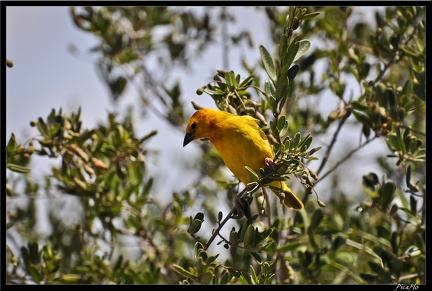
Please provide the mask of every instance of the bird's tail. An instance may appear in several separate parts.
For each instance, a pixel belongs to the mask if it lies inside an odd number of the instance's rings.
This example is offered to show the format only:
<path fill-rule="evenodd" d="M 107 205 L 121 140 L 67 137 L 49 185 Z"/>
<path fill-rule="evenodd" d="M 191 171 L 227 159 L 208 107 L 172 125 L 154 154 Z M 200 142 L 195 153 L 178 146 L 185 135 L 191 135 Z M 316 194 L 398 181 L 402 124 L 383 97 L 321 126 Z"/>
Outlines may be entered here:
<path fill-rule="evenodd" d="M 299 210 L 303 208 L 304 208 L 304 206 L 302 202 L 292 191 L 284 182 L 278 181 L 274 181 L 269 184 L 269 186 L 270 186 L 281 189 L 280 191 L 273 190 L 273 191 L 281 200 L 286 207 L 296 209 L 294 210 Z"/>

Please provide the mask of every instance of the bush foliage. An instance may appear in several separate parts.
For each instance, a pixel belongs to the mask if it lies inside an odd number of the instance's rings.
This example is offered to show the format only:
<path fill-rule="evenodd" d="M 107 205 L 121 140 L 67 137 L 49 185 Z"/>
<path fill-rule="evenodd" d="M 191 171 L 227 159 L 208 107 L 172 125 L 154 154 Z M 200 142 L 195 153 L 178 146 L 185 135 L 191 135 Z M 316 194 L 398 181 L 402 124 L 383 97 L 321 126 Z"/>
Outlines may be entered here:
<path fill-rule="evenodd" d="M 70 11 L 76 27 L 96 37 L 99 44 L 91 50 L 99 56 L 97 65 L 114 101 L 121 99 L 128 85 L 136 87 L 144 111 L 157 110 L 161 120 L 183 131 L 190 111 L 182 99 L 181 83 L 174 81 L 171 67 L 184 68 L 195 62 L 194 56 L 205 52 L 220 36 L 232 48 L 249 46 L 259 51 L 261 58 L 254 66 L 248 58 L 242 60 L 245 76 L 223 68 L 215 72 L 214 78 L 197 90 L 198 95 L 210 96 L 219 109 L 242 115 L 247 114 L 255 117 L 273 145 L 276 155 L 276 171 L 262 169 L 263 179 L 249 184 L 243 189 L 230 177 L 221 179 L 222 160 L 207 142 L 199 142 L 203 157 L 195 162 L 200 178 L 191 187 L 174 192 L 168 206 L 159 202 L 157 189 L 152 186 L 154 181 L 164 177 L 150 175 L 147 170 L 148 142 L 157 132 L 137 136 L 131 112 L 121 116 L 110 112 L 104 123 L 94 128 L 86 128 L 80 119 L 80 112 L 67 113 L 55 108 L 47 115 L 29 123 L 39 132 L 31 141 L 22 143 L 12 134 L 6 146 L 7 260 L 7 284 L 363 284 L 375 283 L 396 284 L 425 284 L 425 181 L 425 7 L 387 7 L 368 12 L 367 19 L 354 18 L 356 7 L 256 7 L 268 20 L 269 34 L 275 47 L 255 46 L 253 32 L 247 30 L 219 35 L 219 29 L 236 21 L 225 7 L 206 7 L 199 13 L 176 7 L 72 7 Z M 344 162 L 354 169 L 360 164 L 352 156 L 359 151 L 373 151 L 368 145 L 373 141 L 386 143 L 388 154 L 376 158 L 381 173 L 354 171 L 362 180 L 362 197 L 354 197 L 340 188 L 346 179 L 337 169 Z M 301 211 L 283 209 L 261 186 L 264 179 L 287 179 L 298 182 L 297 192 L 306 204 Z M 35 182 L 28 179 L 32 155 L 60 161 L 43 180 Z M 335 153 L 335 145 L 343 141 L 342 128 L 348 128 L 358 134 L 358 144 L 344 153 Z M 241 195 L 250 207 L 248 216 L 235 215 L 235 195 Z M 327 201 L 319 197 L 316 185 L 324 180 L 331 189 L 332 197 Z M 320 112 L 318 102 L 338 104 L 329 114 Z M 48 227 L 37 227 L 41 210 L 46 214 Z M 231 211 L 223 214 L 221 205 L 213 202 L 221 196 Z M 151 70 L 150 60 L 158 62 L 158 74 Z M 318 145 L 317 139 L 330 136 L 329 143 Z M 191 214 L 191 205 L 203 211 Z M 161 38 L 157 32 L 166 29 Z M 194 109 L 202 107 L 193 102 Z M 208 248 L 219 245 L 225 248 Z"/>

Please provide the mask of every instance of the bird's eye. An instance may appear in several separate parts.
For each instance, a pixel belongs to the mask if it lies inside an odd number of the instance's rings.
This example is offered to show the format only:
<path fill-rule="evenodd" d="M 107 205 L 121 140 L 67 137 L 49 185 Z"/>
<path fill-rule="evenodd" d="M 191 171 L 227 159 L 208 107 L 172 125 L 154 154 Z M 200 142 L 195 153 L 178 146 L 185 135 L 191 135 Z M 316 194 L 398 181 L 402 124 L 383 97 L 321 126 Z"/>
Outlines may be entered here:
<path fill-rule="evenodd" d="M 191 123 L 190 127 L 192 128 L 190 129 L 194 129 L 192 130 L 196 129 L 196 124 L 194 121 L 193 123 Z"/>

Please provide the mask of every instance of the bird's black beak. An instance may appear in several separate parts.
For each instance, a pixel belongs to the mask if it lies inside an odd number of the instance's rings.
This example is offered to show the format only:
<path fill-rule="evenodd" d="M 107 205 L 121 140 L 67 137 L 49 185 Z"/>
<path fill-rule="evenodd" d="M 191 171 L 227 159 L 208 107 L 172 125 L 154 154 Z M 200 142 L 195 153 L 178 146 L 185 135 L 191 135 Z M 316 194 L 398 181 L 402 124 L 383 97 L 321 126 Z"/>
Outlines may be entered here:
<path fill-rule="evenodd" d="M 193 132 L 189 132 L 188 134 L 187 132 L 184 138 L 183 147 L 190 143 L 194 138 L 195 137 L 195 133 Z"/>

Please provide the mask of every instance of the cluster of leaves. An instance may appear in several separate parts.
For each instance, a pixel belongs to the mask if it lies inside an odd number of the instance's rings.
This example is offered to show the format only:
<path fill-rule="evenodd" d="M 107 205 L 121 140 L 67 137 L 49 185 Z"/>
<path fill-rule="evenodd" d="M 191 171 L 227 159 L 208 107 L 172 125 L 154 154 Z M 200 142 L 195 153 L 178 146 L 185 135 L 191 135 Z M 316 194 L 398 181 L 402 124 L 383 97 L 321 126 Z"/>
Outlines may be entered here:
<path fill-rule="evenodd" d="M 209 13 L 205 8 L 201 16 L 186 9 L 173 9 L 165 6 L 115 7 L 71 7 L 71 14 L 77 27 L 96 36 L 100 42 L 92 50 L 102 55 L 97 64 L 103 80 L 109 89 L 113 100 L 117 102 L 129 85 L 137 90 L 143 103 L 151 107 L 153 111 L 157 110 L 156 102 L 164 109 L 158 112 L 167 121 L 174 126 L 182 126 L 183 116 L 183 105 L 180 98 L 181 87 L 178 81 L 169 80 L 168 76 L 172 73 L 172 66 L 187 66 L 193 58 L 206 49 L 213 41 L 216 28 L 210 21 Z M 151 62 L 157 62 L 157 69 L 152 68 Z M 136 87 L 135 82 L 145 85 Z"/>
<path fill-rule="evenodd" d="M 275 56 L 260 45 L 261 65 L 269 79 L 263 80 L 245 64 L 248 75 L 245 79 L 232 71 L 218 70 L 212 82 L 198 89 L 197 94 L 209 94 L 219 109 L 256 118 L 274 146 L 276 169 L 263 169 L 259 174 L 250 172 L 257 179 L 238 194 L 236 183 L 224 183 L 232 209 L 227 215 L 203 202 L 204 211 L 186 218 L 187 209 L 198 204 L 196 197 L 215 190 L 198 181 L 195 188 L 172 194 L 172 202 L 164 207 L 151 195 L 153 180 L 146 171 L 146 142 L 155 132 L 136 138 L 130 113 L 121 123 L 113 113 L 109 115 L 105 124 L 92 129 L 81 129 L 80 112 L 69 115 L 53 110 L 46 118 L 31 122 L 40 135 L 24 146 L 12 135 L 7 145 L 6 156 L 7 169 L 24 174 L 29 172 L 32 155 L 59 159 L 60 163 L 45 180 L 45 185 L 29 181 L 25 175 L 9 176 L 7 183 L 7 284 L 35 283 L 46 284 L 71 283 L 102 284 L 264 284 L 285 283 L 310 284 L 425 283 L 425 110 L 425 7 L 387 7 L 384 12 L 376 12 L 376 29 L 361 20 L 348 26 L 353 7 L 297 8 L 263 7 L 270 24 L 270 34 L 278 47 Z M 207 11 L 200 17 L 186 11 L 175 11 L 167 7 L 84 7 L 80 13 L 74 8 L 70 11 L 78 28 L 98 36 L 100 43 L 94 50 L 102 54 L 98 65 L 116 101 L 128 85 L 143 82 L 150 91 L 138 90 L 144 103 L 150 108 L 158 102 L 164 106 L 163 117 L 174 126 L 182 126 L 184 107 L 181 101 L 180 83 L 167 88 L 165 72 L 159 81 L 149 73 L 148 56 L 159 56 L 162 71 L 176 63 L 188 63 L 193 39 L 200 52 L 214 39 L 215 27 Z M 391 154 L 379 160 L 384 174 L 362 173 L 364 198 L 348 198 L 338 185 L 349 178 L 343 175 L 335 180 L 330 201 L 310 203 L 308 194 L 330 174 L 338 174 L 336 168 L 374 140 L 385 140 Z M 266 216 L 251 215 L 234 220 L 234 195 L 245 196 L 244 205 L 252 194 L 259 210 L 267 196 L 262 187 L 266 179 L 285 179 L 293 176 L 303 184 L 305 208 L 289 217 L 279 209 L 278 203 L 267 203 Z M 361 136 L 359 145 L 346 154 L 337 154 L 337 160 L 329 159 L 342 128 L 350 125 Z M 313 141 L 334 129 L 333 124 L 337 126 L 318 167 L 309 165 L 319 147 L 312 147 Z M 202 177 L 211 177 L 223 162 L 204 145 Z M 51 230 L 38 233 L 36 227 L 39 198 L 46 198 L 46 211 Z M 330 114 L 319 112 L 315 105 L 326 91 L 339 104 Z M 221 263 L 219 254 L 211 254 L 209 248 L 216 241 L 230 257 Z M 347 76 L 359 83 L 360 93 L 350 94 Z M 163 39 L 154 39 L 154 31 L 162 27 L 171 27 Z M 308 38 L 335 46 L 318 46 L 312 50 Z M 316 68 L 318 61 L 325 62 L 325 71 L 318 76 Z M 230 229 L 223 228 L 229 221 L 237 224 Z M 19 181 L 25 185 L 24 190 L 18 190 Z M 396 162 L 390 166 L 386 161 L 394 158 Z M 80 218 L 68 224 L 74 214 Z M 22 198 L 28 203 L 15 203 Z M 211 230 L 209 239 L 205 230 Z"/>
<path fill-rule="evenodd" d="M 313 188 L 310 175 L 317 179 L 316 175 L 312 170 L 308 170 L 301 160 L 306 159 L 313 159 L 312 154 L 320 149 L 316 148 L 307 151 L 312 141 L 310 134 L 302 140 L 299 132 L 292 138 L 287 135 L 288 125 L 285 115 L 281 114 L 281 110 L 286 104 L 289 94 L 289 82 L 293 81 L 298 71 L 298 67 L 291 64 L 305 54 L 310 46 L 310 42 L 306 40 L 297 41 L 298 36 L 290 40 L 294 30 L 298 28 L 300 20 L 309 20 L 320 13 L 307 14 L 305 9 L 297 10 L 293 8 L 285 24 L 284 32 L 281 37 L 281 45 L 279 52 L 280 61 L 275 67 L 275 62 L 265 47 L 260 46 L 260 50 L 264 67 L 270 79 L 265 81 L 265 91 L 261 91 L 265 97 L 258 103 L 251 100 L 247 89 L 252 85 L 253 79 L 252 75 L 240 82 L 240 75 L 235 76 L 234 72 L 220 71 L 214 76 L 215 86 L 210 83 L 197 90 L 199 95 L 204 92 L 210 95 L 221 110 L 227 110 L 236 114 L 240 112 L 253 112 L 264 124 L 268 124 L 264 117 L 266 109 L 270 109 L 273 113 L 275 120 L 270 121 L 270 128 L 272 136 L 275 141 L 274 145 L 276 156 L 275 171 L 268 169 L 261 169 L 260 176 L 251 169 L 247 168 L 255 182 L 251 182 L 243 192 L 238 194 L 239 198 L 245 193 L 251 195 L 259 190 L 263 191 L 262 186 L 272 180 L 285 180 L 291 174 L 296 173 L 305 180 L 310 193 Z M 222 212 L 219 213 L 217 222 L 219 226 L 214 232 L 206 245 L 206 249 L 216 236 L 220 236 L 225 243 L 225 247 L 231 246 L 240 247 L 250 251 L 257 261 L 261 263 L 261 258 L 257 253 L 268 247 L 260 245 L 272 232 L 272 227 L 261 232 L 252 224 L 258 216 L 245 215 L 247 218 L 237 232 L 233 226 L 228 241 L 220 234 L 220 230 L 230 217 L 234 217 L 235 208 L 226 217 L 222 222 Z M 192 236 L 200 230 L 204 215 L 200 213 L 191 220 L 189 232 Z M 324 206 L 323 202 L 319 201 L 320 205 Z"/>
<path fill-rule="evenodd" d="M 109 114 L 107 124 L 91 130 L 81 128 L 80 111 L 68 115 L 53 109 L 46 119 L 41 118 L 30 123 L 40 131 L 38 137 L 25 148 L 17 143 L 12 135 L 7 147 L 8 169 L 25 174 L 30 171 L 22 157 L 30 152 L 43 157 L 60 158 L 61 166 L 52 168 L 51 176 L 46 180 L 45 190 L 28 186 L 24 194 L 9 186 L 8 196 L 12 200 L 22 198 L 28 199 L 29 203 L 11 208 L 8 213 L 8 231 L 11 236 L 17 232 L 28 240 L 28 244 L 8 245 L 8 259 L 10 266 L 7 281 L 11 283 L 23 283 L 31 281 L 42 284 L 67 283 L 138 283 L 149 284 L 161 282 L 172 283 L 177 280 L 169 277 L 161 280 L 160 275 L 163 266 L 159 263 L 168 258 L 177 256 L 175 248 L 171 245 L 187 239 L 178 228 L 184 221 L 182 210 L 184 203 L 192 203 L 187 195 L 173 197 L 173 207 L 165 208 L 149 197 L 154 179 L 146 176 L 146 152 L 143 148 L 146 141 L 157 133 L 152 132 L 138 139 L 135 135 L 130 115 L 123 122 L 119 122 L 114 114 Z M 37 208 L 34 200 L 46 197 L 47 217 L 53 229 L 40 237 L 30 225 L 36 225 Z M 146 259 L 135 265 L 123 257 L 129 248 L 121 246 L 127 238 Z M 115 246 L 119 249 L 120 255 L 114 253 L 114 248 L 105 252 L 100 245 Z M 71 196 L 78 199 L 72 199 L 72 212 L 67 213 L 67 204 L 58 201 L 71 200 Z M 74 222 L 73 217 L 76 212 L 84 214 Z M 39 239 L 47 240 L 48 244 L 39 247 Z"/>
<path fill-rule="evenodd" d="M 312 192 L 312 184 L 310 176 L 317 178 L 313 171 L 306 169 L 305 165 L 301 163 L 300 158 L 315 159 L 312 154 L 320 149 L 319 147 L 306 151 L 312 143 L 312 139 L 310 135 L 300 141 L 301 137 L 299 131 L 292 139 L 288 134 L 288 121 L 285 115 L 281 113 L 282 109 L 290 107 L 294 98 L 291 84 L 299 71 L 299 66 L 292 64 L 306 54 L 311 45 L 309 40 L 298 40 L 299 35 L 292 37 L 294 32 L 299 26 L 302 21 L 309 20 L 317 16 L 319 12 L 307 13 L 307 9 L 298 9 L 293 7 L 288 14 L 280 40 L 279 57 L 275 61 L 264 46 L 259 47 L 263 65 L 269 78 L 265 82 L 263 91 L 256 85 L 259 80 L 252 75 L 241 81 L 241 76 L 231 71 L 219 71 L 214 77 L 214 85 L 210 83 L 198 89 L 197 94 L 206 93 L 211 96 L 218 108 L 238 115 L 250 114 L 260 121 L 264 131 L 268 133 L 270 128 L 269 137 L 273 144 L 276 155 L 276 160 L 279 164 L 279 171 L 281 175 L 296 173 L 307 181 L 309 192 Z M 254 88 L 265 97 L 254 102 L 248 88 Z M 268 129 L 265 115 L 268 110 L 272 112 L 274 120 L 270 121 Z M 281 168 L 291 168 L 291 171 L 280 171 Z M 285 180 L 281 177 L 273 177 L 274 179 Z M 194 104 L 195 109 L 200 109 L 199 105 Z M 257 173 L 250 173 L 254 176 L 258 179 Z"/>
<path fill-rule="evenodd" d="M 264 264 L 271 263 L 273 275 L 277 270 L 299 269 L 302 283 L 385 283 L 394 282 L 417 283 L 424 282 L 425 275 L 424 174 L 424 134 L 412 126 L 424 128 L 423 100 L 425 84 L 420 82 L 424 77 L 424 7 L 411 7 L 408 14 L 398 7 L 394 10 L 388 9 L 385 22 L 377 11 L 378 22 L 377 33 L 386 31 L 387 35 L 377 42 L 371 31 L 370 43 L 355 43 L 355 36 L 348 41 L 343 40 L 347 26 L 336 23 L 325 26 L 325 32 L 341 44 L 338 50 L 330 51 L 329 72 L 323 73 L 323 80 L 342 104 L 326 118 L 320 117 L 320 113 L 312 110 L 298 112 L 300 117 L 314 116 L 312 122 L 316 120 L 321 128 L 310 130 L 314 132 L 326 132 L 333 121 L 339 121 L 338 127 L 318 172 L 325 168 L 328 156 L 341 129 L 352 113 L 367 140 L 350 152 L 318 180 L 318 174 L 304 166 L 301 175 L 308 193 L 313 186 L 310 176 L 317 183 L 333 171 L 343 162 L 374 139 L 385 136 L 389 148 L 398 159 L 397 166 L 402 165 L 407 171 L 406 181 L 408 188 L 407 193 L 392 180 L 384 178 L 380 184 L 375 172 L 364 176 L 374 178 L 373 192 L 365 185 L 365 192 L 372 200 L 360 203 L 356 209 L 360 215 L 351 214 L 345 203 L 331 206 L 331 213 L 307 205 L 306 211 L 300 211 L 295 217 L 294 223 L 288 225 L 290 239 L 278 240 L 287 226 L 268 219 L 268 228 L 260 232 L 254 217 L 244 220 L 239 229 L 232 228 L 228 239 L 218 232 L 229 215 L 223 221 L 221 212 L 216 221 L 217 225 L 209 242 L 218 234 L 225 247 L 232 246 L 250 253 L 259 269 L 258 275 L 265 274 Z M 307 70 L 318 59 L 328 55 L 317 49 L 298 65 L 290 65 L 309 48 L 307 40 L 289 42 L 288 38 L 290 25 L 285 23 L 280 35 L 278 55 L 280 63 L 274 61 L 270 54 L 264 47 L 259 47 L 264 67 L 269 77 L 262 91 L 258 89 L 259 80 L 252 75 L 243 80 L 233 72 L 221 71 L 214 77 L 215 85 L 210 83 L 197 90 L 198 95 L 204 92 L 211 96 L 219 108 L 236 114 L 249 114 L 256 117 L 274 145 L 275 152 L 286 158 L 286 166 L 292 167 L 292 174 L 297 165 L 292 148 L 304 154 L 311 141 L 297 133 L 291 138 L 285 135 L 289 129 L 297 129 L 300 124 L 308 124 L 309 120 L 291 122 L 295 126 L 288 127 L 288 119 L 281 111 L 294 112 L 291 99 L 295 88 L 317 94 L 327 86 L 314 86 L 313 70 L 310 74 L 310 83 L 292 82 L 300 69 Z M 345 72 L 350 72 L 361 85 L 365 92 L 356 99 L 346 100 L 347 85 L 341 75 Z M 406 77 L 405 87 L 397 87 L 401 79 L 393 80 L 400 63 L 408 66 L 415 61 L 416 73 Z M 345 24 L 351 8 L 327 9 L 324 14 L 332 14 Z M 416 172 L 424 181 L 411 182 L 411 167 L 405 168 L 406 162 L 416 163 Z M 387 42 L 395 29 L 394 20 L 406 28 L 397 30 L 399 44 Z M 275 253 L 280 254 L 286 252 L 285 261 L 276 267 L 278 261 L 272 251 L 276 246 L 280 246 Z M 267 108 L 273 113 L 274 120 L 270 121 L 269 132 L 264 116 Z M 253 88 L 265 97 L 255 101 L 247 88 Z M 277 282 L 293 282 L 295 276 L 288 276 L 285 272 L 283 279 L 275 278 Z M 190 221 L 201 226 L 205 216 L 199 215 Z M 366 60 L 367 54 L 375 58 L 375 71 Z M 361 22 L 353 29 L 356 34 L 360 33 Z M 247 191 L 252 192 L 257 184 L 252 183 Z M 406 54 L 407 47 L 418 53 Z M 305 18 L 312 17 L 315 13 L 304 13 Z M 423 205 L 419 205 L 415 196 L 423 200 Z M 317 27 L 323 28 L 325 21 L 320 21 Z M 313 27 L 305 25 L 305 33 Z M 414 242 L 408 238 L 413 234 L 416 238 Z M 404 193 L 411 194 L 408 202 Z M 422 88 L 420 96 L 414 92 Z M 391 52 L 384 56 L 381 50 Z M 389 78 L 385 77 L 388 70 L 391 74 Z M 413 113 L 410 119 L 405 112 Z M 370 139 L 371 130 L 376 134 Z M 193 235 L 199 230 L 195 227 Z M 258 178 L 257 173 L 250 173 Z M 261 281 L 253 280 L 248 283 Z"/>

